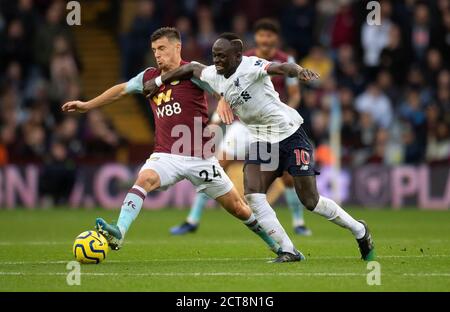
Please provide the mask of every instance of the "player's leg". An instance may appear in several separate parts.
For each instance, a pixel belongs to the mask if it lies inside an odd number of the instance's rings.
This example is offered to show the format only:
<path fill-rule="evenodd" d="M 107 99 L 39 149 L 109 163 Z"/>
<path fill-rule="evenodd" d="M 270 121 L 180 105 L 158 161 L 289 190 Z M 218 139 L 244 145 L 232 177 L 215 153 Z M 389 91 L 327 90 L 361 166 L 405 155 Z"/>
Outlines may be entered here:
<path fill-rule="evenodd" d="M 262 226 L 281 247 L 281 251 L 278 258 L 274 261 L 279 262 L 299 261 L 305 258 L 299 253 L 285 231 L 283 227 L 278 220 L 275 212 L 267 201 L 266 194 L 269 187 L 278 176 L 278 173 L 274 171 L 262 171 L 260 164 L 247 163 L 244 168 L 244 178 L 245 198 L 247 201 L 256 218 Z"/>
<path fill-rule="evenodd" d="M 313 234 L 310 229 L 306 227 L 304 219 L 303 209 L 304 209 L 303 205 L 300 201 L 295 190 L 294 185 L 294 181 L 291 175 L 286 172 L 284 172 L 281 178 L 285 186 L 284 195 L 289 209 L 290 209 L 292 216 L 292 220 L 294 231 L 297 235 L 309 236 Z"/>
<path fill-rule="evenodd" d="M 173 235 L 183 235 L 189 233 L 194 233 L 198 228 L 201 218 L 204 209 L 210 197 L 203 192 L 200 192 L 196 194 L 188 215 L 185 221 L 179 225 L 175 226 L 170 229 L 170 233 Z M 232 163 L 232 159 L 230 157 L 226 156 L 225 152 L 219 152 L 222 156 L 219 161 L 220 165 L 225 169 Z"/>
<path fill-rule="evenodd" d="M 351 216 L 335 202 L 331 199 L 319 195 L 317 189 L 316 178 L 313 174 L 309 176 L 295 176 L 294 179 L 295 188 L 300 200 L 307 209 L 315 213 L 324 217 L 335 224 L 347 229 L 350 230 L 357 240 L 363 260 L 371 260 L 375 257 L 373 245 L 370 233 L 366 224 L 362 221 L 357 221 Z"/>
<path fill-rule="evenodd" d="M 319 173 L 315 169 L 314 155 L 312 145 L 304 130 L 300 127 L 297 132 L 280 143 L 283 156 L 284 167 L 294 178 L 294 185 L 300 200 L 307 209 L 324 217 L 334 223 L 351 231 L 357 240 L 363 259 L 367 260 L 374 256 L 372 239 L 367 227 L 364 223 L 357 221 L 331 199 L 319 195 L 317 187 L 315 174 Z"/>
<path fill-rule="evenodd" d="M 96 227 L 100 232 L 106 236 L 110 246 L 113 250 L 118 250 L 121 246 L 126 233 L 129 229 L 132 223 L 137 217 L 141 209 L 147 193 L 159 188 L 161 183 L 160 178 L 157 172 L 151 169 L 147 169 L 140 172 L 136 181 L 132 188 L 130 189 L 125 198 L 121 208 L 119 218 L 116 224 L 110 224 L 101 218 L 97 218 L 96 223 Z"/>
<path fill-rule="evenodd" d="M 274 253 L 278 253 L 280 246 L 273 238 L 269 236 L 268 232 L 260 225 L 255 216 L 249 207 L 242 198 L 236 188 L 232 186 L 232 189 L 227 193 L 223 195 L 216 198 L 216 199 L 229 213 L 243 222 L 246 226 L 260 237 L 269 247 Z"/>
<path fill-rule="evenodd" d="M 118 250 L 122 245 L 124 238 L 132 223 L 137 217 L 141 209 L 147 193 L 160 188 L 166 188 L 176 183 L 182 179 L 184 175 L 184 170 L 183 163 L 174 155 L 163 153 L 153 153 L 142 167 L 139 173 L 135 183 L 126 196 L 122 205 L 119 218 L 116 224 L 111 224 L 100 218 L 96 219 L 96 227 L 106 238 L 110 246 L 113 250 Z"/>
<path fill-rule="evenodd" d="M 204 192 L 210 197 L 217 200 L 227 211 L 237 218 L 244 222 L 245 225 L 259 236 L 268 246 L 272 251 L 277 252 L 280 248 L 276 241 L 271 237 L 266 229 L 260 225 L 252 212 L 233 185 L 233 184 L 215 157 L 208 159 L 196 160 L 189 163 L 189 174 L 185 176 L 189 180 L 197 187 L 197 191 Z"/>

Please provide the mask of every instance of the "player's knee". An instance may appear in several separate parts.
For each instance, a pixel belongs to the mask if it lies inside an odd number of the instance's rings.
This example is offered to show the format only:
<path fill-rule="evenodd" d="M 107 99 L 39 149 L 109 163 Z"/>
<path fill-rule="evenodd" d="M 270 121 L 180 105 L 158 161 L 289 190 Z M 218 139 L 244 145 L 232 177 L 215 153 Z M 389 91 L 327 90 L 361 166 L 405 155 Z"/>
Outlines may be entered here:
<path fill-rule="evenodd" d="M 319 198 L 318 194 L 307 194 L 305 195 L 300 197 L 300 200 L 304 206 L 304 207 L 310 211 L 313 211 L 317 205 Z"/>
<path fill-rule="evenodd" d="M 151 170 L 147 170 L 142 172 L 138 175 L 138 177 L 135 183 L 145 189 L 148 193 L 159 187 L 160 181 L 159 177 L 157 173 Z"/>

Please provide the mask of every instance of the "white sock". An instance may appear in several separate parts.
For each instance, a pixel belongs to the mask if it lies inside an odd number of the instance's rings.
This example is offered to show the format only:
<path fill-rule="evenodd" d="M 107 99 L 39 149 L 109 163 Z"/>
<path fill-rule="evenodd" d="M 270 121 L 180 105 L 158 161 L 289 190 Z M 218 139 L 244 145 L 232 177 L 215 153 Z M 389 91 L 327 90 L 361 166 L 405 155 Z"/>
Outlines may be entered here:
<path fill-rule="evenodd" d="M 253 212 L 251 215 L 244 223 L 247 227 L 263 239 L 264 241 L 274 253 L 277 253 L 280 247 L 280 246 L 264 229 L 259 223 L 256 219 L 256 218 Z"/>
<path fill-rule="evenodd" d="M 267 201 L 266 194 L 258 193 L 249 194 L 244 196 L 253 212 L 261 227 L 280 245 L 282 250 L 286 252 L 293 252 L 296 250 L 292 242 L 286 233 L 284 229 L 278 220 L 274 211 Z"/>
<path fill-rule="evenodd" d="M 331 199 L 321 196 L 320 197 L 316 207 L 312 211 L 326 218 L 330 221 L 340 226 L 350 230 L 357 239 L 362 238 L 365 234 L 365 229 L 362 223 L 357 221 Z"/>

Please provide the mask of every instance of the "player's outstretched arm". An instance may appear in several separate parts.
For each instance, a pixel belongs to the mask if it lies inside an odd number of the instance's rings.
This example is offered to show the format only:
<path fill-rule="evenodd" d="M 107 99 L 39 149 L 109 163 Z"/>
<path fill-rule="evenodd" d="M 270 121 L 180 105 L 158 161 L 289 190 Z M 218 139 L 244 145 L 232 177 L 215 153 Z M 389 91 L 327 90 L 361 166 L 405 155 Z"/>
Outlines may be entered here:
<path fill-rule="evenodd" d="M 62 107 L 62 111 L 67 112 L 75 112 L 84 113 L 90 110 L 110 103 L 120 98 L 126 94 L 126 83 L 122 83 L 114 86 L 107 90 L 105 92 L 91 100 L 86 102 L 80 101 L 72 101 L 65 103 Z"/>
<path fill-rule="evenodd" d="M 206 66 L 202 64 L 195 62 L 191 62 L 191 63 L 181 66 L 180 67 L 148 81 L 144 83 L 144 88 L 143 92 L 146 97 L 150 97 L 154 95 L 159 89 L 159 87 L 165 83 L 170 82 L 176 80 L 185 80 L 194 77 L 199 79 L 203 70 Z"/>
<path fill-rule="evenodd" d="M 302 67 L 296 64 L 292 63 L 271 63 L 267 69 L 267 73 L 270 75 L 283 75 L 291 77 L 296 77 L 302 81 L 307 81 L 316 80 L 320 78 L 318 74 L 311 70 Z"/>

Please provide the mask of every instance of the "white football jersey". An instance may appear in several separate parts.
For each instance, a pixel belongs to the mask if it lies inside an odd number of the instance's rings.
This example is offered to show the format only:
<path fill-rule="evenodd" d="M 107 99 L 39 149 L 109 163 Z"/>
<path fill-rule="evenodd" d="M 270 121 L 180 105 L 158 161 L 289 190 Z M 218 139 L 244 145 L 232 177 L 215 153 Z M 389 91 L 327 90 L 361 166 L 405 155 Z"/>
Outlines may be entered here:
<path fill-rule="evenodd" d="M 240 64 L 234 74 L 227 78 L 218 74 L 214 65 L 206 67 L 202 72 L 200 79 L 206 82 L 230 104 L 233 111 L 249 129 L 254 138 L 259 141 L 264 141 L 272 143 L 276 143 L 294 134 L 303 122 L 303 119 L 296 110 L 281 102 L 279 95 L 275 90 L 271 80 L 267 72 L 267 68 L 271 64 L 269 61 L 253 56 L 249 57 L 243 56 Z"/>

